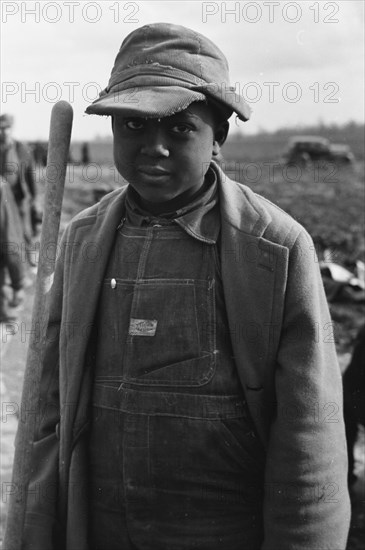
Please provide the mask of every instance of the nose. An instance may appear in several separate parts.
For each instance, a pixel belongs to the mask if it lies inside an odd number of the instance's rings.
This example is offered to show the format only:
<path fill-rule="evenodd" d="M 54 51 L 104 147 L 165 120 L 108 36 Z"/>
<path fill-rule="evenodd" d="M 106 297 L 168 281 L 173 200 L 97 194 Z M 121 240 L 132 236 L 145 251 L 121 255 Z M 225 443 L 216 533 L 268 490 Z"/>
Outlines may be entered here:
<path fill-rule="evenodd" d="M 152 158 L 167 157 L 169 156 L 169 150 L 166 144 L 166 138 L 162 129 L 157 126 L 157 124 L 152 126 L 149 131 L 145 133 L 145 140 L 141 148 L 141 153 Z"/>

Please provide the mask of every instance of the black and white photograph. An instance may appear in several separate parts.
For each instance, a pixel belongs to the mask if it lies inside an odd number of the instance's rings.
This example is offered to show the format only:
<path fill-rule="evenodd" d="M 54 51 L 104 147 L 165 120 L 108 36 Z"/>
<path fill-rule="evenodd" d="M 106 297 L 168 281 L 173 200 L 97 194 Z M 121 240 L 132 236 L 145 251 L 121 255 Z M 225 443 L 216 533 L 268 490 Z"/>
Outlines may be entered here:
<path fill-rule="evenodd" d="M 0 223 L 1 456 L 0 550 L 361 550 L 365 540 L 365 131 L 364 0 L 172 1 L 4 1 L 0 2 Z"/>

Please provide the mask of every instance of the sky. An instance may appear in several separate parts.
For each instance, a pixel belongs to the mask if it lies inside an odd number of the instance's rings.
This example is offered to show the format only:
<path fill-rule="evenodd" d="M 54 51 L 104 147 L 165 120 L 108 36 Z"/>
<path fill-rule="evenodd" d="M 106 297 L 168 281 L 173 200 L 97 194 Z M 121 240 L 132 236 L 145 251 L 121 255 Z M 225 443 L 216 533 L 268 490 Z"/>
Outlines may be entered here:
<path fill-rule="evenodd" d="M 145 24 L 156 22 L 168 22 L 187 26 L 207 36 L 219 46 L 229 61 L 231 81 L 254 109 L 250 121 L 244 123 L 231 118 L 231 129 L 249 134 L 262 130 L 273 131 L 279 128 L 309 125 L 321 122 L 341 124 L 350 121 L 364 123 L 364 0 L 339 0 L 335 2 L 304 0 L 295 2 L 287 1 L 204 2 L 196 1 L 98 1 L 20 2 L 2 0 L 1 5 L 1 112 L 12 113 L 15 118 L 14 133 L 18 139 L 32 140 L 47 139 L 51 110 L 55 102 L 62 99 L 70 102 L 74 109 L 73 140 L 83 140 L 111 136 L 110 120 L 106 117 L 84 115 L 85 109 L 107 84 L 115 57 L 124 38 L 135 29 Z"/>

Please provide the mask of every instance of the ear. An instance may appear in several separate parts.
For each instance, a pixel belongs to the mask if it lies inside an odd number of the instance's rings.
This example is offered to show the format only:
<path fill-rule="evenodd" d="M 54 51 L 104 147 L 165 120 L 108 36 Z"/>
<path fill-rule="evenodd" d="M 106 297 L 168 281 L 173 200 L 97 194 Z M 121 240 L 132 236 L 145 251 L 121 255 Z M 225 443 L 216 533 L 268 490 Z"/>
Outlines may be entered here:
<path fill-rule="evenodd" d="M 214 137 L 212 155 L 214 156 L 218 156 L 220 152 L 220 150 L 222 146 L 226 140 L 228 134 L 229 128 L 229 124 L 228 120 L 227 120 L 220 123 L 215 130 Z"/>

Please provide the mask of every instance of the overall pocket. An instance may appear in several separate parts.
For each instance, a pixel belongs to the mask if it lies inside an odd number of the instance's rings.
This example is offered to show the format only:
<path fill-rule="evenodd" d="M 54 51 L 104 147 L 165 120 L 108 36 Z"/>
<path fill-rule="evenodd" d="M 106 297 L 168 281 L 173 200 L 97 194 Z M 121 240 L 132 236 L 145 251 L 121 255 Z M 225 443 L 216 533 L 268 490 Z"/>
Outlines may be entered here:
<path fill-rule="evenodd" d="M 141 279 L 135 285 L 130 319 L 123 360 L 124 380 L 129 383 L 145 385 L 193 387 L 205 384 L 212 378 L 215 368 L 215 320 L 214 281 L 187 279 Z"/>

